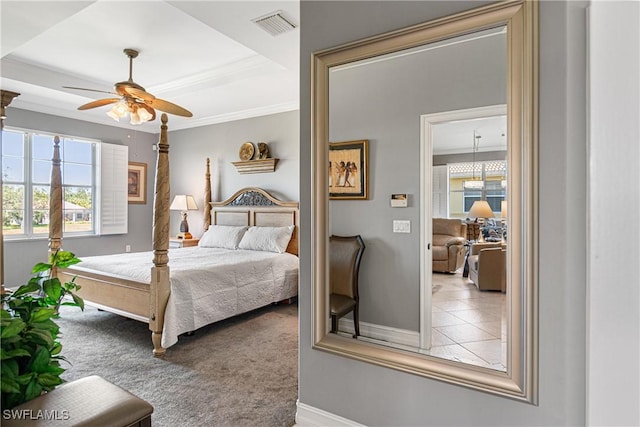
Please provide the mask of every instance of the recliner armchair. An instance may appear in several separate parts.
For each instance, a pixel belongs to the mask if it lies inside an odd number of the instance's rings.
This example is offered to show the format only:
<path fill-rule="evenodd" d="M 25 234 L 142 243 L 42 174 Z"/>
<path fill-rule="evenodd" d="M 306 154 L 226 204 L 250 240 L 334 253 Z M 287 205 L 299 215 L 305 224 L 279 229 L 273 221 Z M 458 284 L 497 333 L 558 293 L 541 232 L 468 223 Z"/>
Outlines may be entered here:
<path fill-rule="evenodd" d="M 479 290 L 490 290 L 506 292 L 506 248 L 499 243 L 483 243 L 472 245 L 468 259 L 469 269 L 469 279 L 476 285 Z"/>
<path fill-rule="evenodd" d="M 466 249 L 465 245 L 466 241 L 467 225 L 458 219 L 438 218 L 433 218 L 432 235 L 432 270 L 435 272 L 441 272 L 454 273 L 463 265 L 466 253 Z"/>
<path fill-rule="evenodd" d="M 329 241 L 329 266 L 330 300 L 331 333 L 336 333 L 338 329 L 338 319 L 352 311 L 355 331 L 354 338 L 360 335 L 359 326 L 359 303 L 358 280 L 360 263 L 365 247 L 364 243 L 360 235 L 345 237 L 331 235 Z"/>

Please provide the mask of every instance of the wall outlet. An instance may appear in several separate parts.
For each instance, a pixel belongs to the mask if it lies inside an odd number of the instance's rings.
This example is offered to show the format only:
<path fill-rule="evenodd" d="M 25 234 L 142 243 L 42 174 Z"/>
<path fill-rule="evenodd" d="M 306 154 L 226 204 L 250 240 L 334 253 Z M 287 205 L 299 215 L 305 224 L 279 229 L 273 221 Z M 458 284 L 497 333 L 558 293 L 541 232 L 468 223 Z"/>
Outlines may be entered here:
<path fill-rule="evenodd" d="M 125 252 L 127 253 L 131 252 L 131 245 L 127 245 L 129 244 L 125 245 Z"/>
<path fill-rule="evenodd" d="M 396 233 L 410 233 L 411 231 L 411 222 L 408 220 L 393 220 L 393 232 Z"/>

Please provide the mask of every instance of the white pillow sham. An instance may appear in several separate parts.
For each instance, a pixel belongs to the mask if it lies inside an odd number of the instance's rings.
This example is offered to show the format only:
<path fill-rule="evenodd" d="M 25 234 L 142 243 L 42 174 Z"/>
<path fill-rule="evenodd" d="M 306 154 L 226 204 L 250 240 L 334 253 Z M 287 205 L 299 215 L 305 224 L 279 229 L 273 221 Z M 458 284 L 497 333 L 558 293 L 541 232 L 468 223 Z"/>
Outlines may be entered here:
<path fill-rule="evenodd" d="M 208 248 L 220 248 L 236 250 L 240 242 L 248 227 L 244 226 L 211 225 L 199 240 L 198 246 Z"/>
<path fill-rule="evenodd" d="M 291 238 L 295 226 L 272 227 L 252 226 L 245 232 L 238 246 L 239 249 L 274 252 L 279 253 L 285 252 Z"/>

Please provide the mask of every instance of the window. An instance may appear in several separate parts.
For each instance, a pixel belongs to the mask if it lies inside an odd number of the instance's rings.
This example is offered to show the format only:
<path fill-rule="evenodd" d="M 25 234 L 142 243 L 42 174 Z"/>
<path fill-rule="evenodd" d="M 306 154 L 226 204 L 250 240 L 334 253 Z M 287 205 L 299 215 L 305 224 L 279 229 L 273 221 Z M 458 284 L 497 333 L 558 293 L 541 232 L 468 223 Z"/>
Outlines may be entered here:
<path fill-rule="evenodd" d="M 19 238 L 46 237 L 49 231 L 49 202 L 51 165 L 54 135 L 27 131 L 4 129 L 2 133 L 2 156 L 3 202 L 2 223 L 3 233 L 8 239 Z M 116 169 L 126 178 L 127 146 L 116 146 L 86 139 L 65 136 L 60 138 L 60 149 L 63 195 L 63 232 L 64 236 L 104 234 L 100 221 L 102 209 L 109 209 L 101 199 L 112 200 L 112 197 L 100 197 L 101 182 L 112 183 L 121 181 L 110 174 Z M 100 153 L 113 146 L 125 155 L 119 158 L 120 164 L 118 168 L 101 168 L 109 174 L 100 173 L 101 158 L 106 157 Z M 119 228 L 114 232 L 126 232 L 126 197 L 124 205 L 125 229 Z M 123 204 L 121 198 L 117 200 L 120 210 Z"/>
<path fill-rule="evenodd" d="M 506 197 L 506 161 L 497 160 L 484 162 L 468 163 L 456 163 L 448 165 L 449 199 L 449 217 L 456 218 L 465 218 L 474 202 L 478 200 L 486 200 L 497 217 L 501 211 L 501 203 Z M 476 180 L 479 184 L 472 188 L 465 186 L 465 182 Z"/>

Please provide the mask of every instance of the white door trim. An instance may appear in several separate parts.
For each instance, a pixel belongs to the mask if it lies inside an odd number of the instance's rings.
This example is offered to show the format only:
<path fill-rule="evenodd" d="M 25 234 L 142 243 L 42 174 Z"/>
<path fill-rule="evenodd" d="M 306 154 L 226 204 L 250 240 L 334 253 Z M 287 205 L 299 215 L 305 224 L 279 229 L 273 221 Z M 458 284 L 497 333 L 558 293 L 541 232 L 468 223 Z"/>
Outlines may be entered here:
<path fill-rule="evenodd" d="M 420 237 L 420 350 L 427 350 L 431 348 L 431 338 L 432 318 L 431 314 L 432 292 L 432 253 L 431 249 L 432 239 L 432 195 L 433 191 L 432 180 L 427 178 L 433 176 L 433 164 L 432 160 L 433 146 L 433 125 L 458 121 L 507 115 L 507 105 L 490 106 L 421 115 L 420 120 L 420 226 L 422 231 Z"/>

